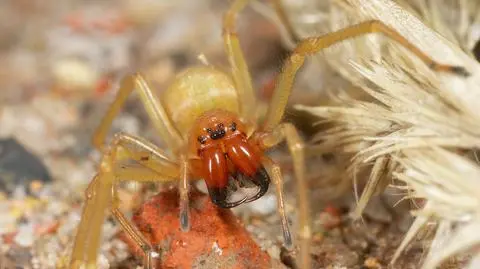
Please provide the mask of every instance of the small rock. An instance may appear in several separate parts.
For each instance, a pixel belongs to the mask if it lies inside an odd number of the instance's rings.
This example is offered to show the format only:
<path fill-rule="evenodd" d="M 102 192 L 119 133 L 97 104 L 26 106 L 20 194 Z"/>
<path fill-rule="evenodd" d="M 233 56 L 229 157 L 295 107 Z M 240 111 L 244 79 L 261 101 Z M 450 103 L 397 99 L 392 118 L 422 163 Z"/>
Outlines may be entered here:
<path fill-rule="evenodd" d="M 55 80 L 56 86 L 63 90 L 71 90 L 75 91 L 80 90 L 88 90 L 94 88 L 95 82 L 99 79 L 99 75 L 95 71 L 87 62 L 71 57 L 73 58 L 66 58 L 57 60 L 52 66 L 52 73 Z"/>
<path fill-rule="evenodd" d="M 368 257 L 364 262 L 364 266 L 370 269 L 375 269 L 380 268 L 382 267 L 377 258 L 372 257 Z"/>
<path fill-rule="evenodd" d="M 316 218 L 315 223 L 316 226 L 320 226 L 323 230 L 330 230 L 334 228 L 339 226 L 341 223 L 341 218 L 339 210 L 336 207 L 329 205 L 319 214 L 318 218 Z"/>
<path fill-rule="evenodd" d="M 381 197 L 379 196 L 375 196 L 371 197 L 368 205 L 365 209 L 363 214 L 378 222 L 385 223 L 389 223 L 392 221 L 392 217 L 391 213 L 387 210 L 387 206 L 385 202 L 383 202 Z"/>
<path fill-rule="evenodd" d="M 247 204 L 251 211 L 254 213 L 262 215 L 267 215 L 273 213 L 277 208 L 277 197 L 273 194 L 268 194 L 263 197 L 257 200 Z"/>
<path fill-rule="evenodd" d="M 20 246 L 24 247 L 28 247 L 32 246 L 34 239 L 34 228 L 32 224 L 24 224 L 26 225 L 22 225 L 18 228 L 18 232 L 14 239 L 14 242 Z"/>
<path fill-rule="evenodd" d="M 17 186 L 29 186 L 34 181 L 49 182 L 51 179 L 49 172 L 41 160 L 26 149 L 13 138 L 8 138 L 0 140 L 0 190 L 10 193 L 14 192 Z"/>
<path fill-rule="evenodd" d="M 249 268 L 272 268 L 278 266 L 277 262 L 271 259 L 266 252 L 261 250 L 259 246 L 254 242 L 237 217 L 229 210 L 219 208 L 212 203 L 207 195 L 196 192 L 190 194 L 190 231 L 182 232 L 180 228 L 178 194 L 176 190 L 170 190 L 158 194 L 145 203 L 134 215 L 133 220 L 153 246 L 158 246 L 157 252 L 161 254 L 158 263 L 160 268 L 207 268 L 211 269 L 220 268 L 244 269 Z M 143 253 L 129 240 L 125 240 L 134 249 L 133 253 Z M 128 238 L 123 234 L 122 238 Z"/>
<path fill-rule="evenodd" d="M 0 256 L 0 262 L 1 260 L 2 262 L 4 257 L 6 262 L 5 264 L 0 263 L 0 265 L 5 265 L 6 267 L 1 267 L 2 269 L 5 268 L 31 268 L 32 253 L 30 248 L 29 248 L 17 246 L 10 248 L 8 252 L 6 253 L 5 257 Z"/>
<path fill-rule="evenodd" d="M 353 268 L 357 263 L 358 265 L 360 252 L 350 249 L 343 241 L 339 236 L 330 236 L 324 238 L 321 244 L 314 249 L 314 261 L 316 265 L 314 268 Z"/>

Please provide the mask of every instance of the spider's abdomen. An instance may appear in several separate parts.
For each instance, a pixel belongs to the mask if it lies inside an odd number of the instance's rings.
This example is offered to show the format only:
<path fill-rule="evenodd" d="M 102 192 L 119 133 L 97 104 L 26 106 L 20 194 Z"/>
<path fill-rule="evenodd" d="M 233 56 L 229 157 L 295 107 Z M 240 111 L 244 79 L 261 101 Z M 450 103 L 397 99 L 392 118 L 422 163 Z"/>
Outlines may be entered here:
<path fill-rule="evenodd" d="M 163 93 L 162 100 L 164 106 L 171 119 L 182 135 L 186 136 L 196 119 L 201 115 L 208 111 L 216 109 L 226 110 L 237 114 L 239 110 L 236 90 L 233 82 L 228 75 L 210 66 L 191 67 L 179 74 L 169 88 Z"/>

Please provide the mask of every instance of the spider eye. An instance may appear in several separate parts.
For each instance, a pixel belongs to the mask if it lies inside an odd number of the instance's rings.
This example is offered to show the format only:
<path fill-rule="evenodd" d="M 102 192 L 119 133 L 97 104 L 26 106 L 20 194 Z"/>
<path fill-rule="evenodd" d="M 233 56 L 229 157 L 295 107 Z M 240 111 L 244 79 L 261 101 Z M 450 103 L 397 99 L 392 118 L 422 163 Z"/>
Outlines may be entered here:
<path fill-rule="evenodd" d="M 217 123 L 217 129 L 224 129 L 224 127 L 223 123 L 219 123 L 218 125 Z"/>
<path fill-rule="evenodd" d="M 208 138 L 205 136 L 200 136 L 196 139 L 202 144 L 205 144 Z"/>
<path fill-rule="evenodd" d="M 236 123 L 234 122 L 232 122 L 230 126 L 230 130 L 232 131 L 236 131 L 237 127 Z"/>
<path fill-rule="evenodd" d="M 208 128 L 206 128 L 205 131 L 210 134 L 213 132 L 212 129 Z"/>

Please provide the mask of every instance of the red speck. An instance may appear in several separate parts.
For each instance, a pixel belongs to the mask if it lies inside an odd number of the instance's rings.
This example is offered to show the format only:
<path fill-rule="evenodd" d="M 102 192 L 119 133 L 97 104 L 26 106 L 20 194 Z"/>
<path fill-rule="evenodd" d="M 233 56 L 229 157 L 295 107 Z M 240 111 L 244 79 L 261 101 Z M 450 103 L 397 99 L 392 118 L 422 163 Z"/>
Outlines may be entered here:
<path fill-rule="evenodd" d="M 14 241 L 15 236 L 18 234 L 18 231 L 13 231 L 15 232 L 12 232 L 5 234 L 2 235 L 2 239 L 5 244 L 9 244 L 9 245 L 13 243 Z"/>
<path fill-rule="evenodd" d="M 110 77 L 106 76 L 101 78 L 96 82 L 95 90 L 94 91 L 96 96 L 99 97 L 103 96 L 111 87 L 111 81 Z"/>
<path fill-rule="evenodd" d="M 276 77 L 274 76 L 262 85 L 264 86 L 260 88 L 260 97 L 265 100 L 270 100 L 272 97 L 275 90 L 276 81 Z"/>
<path fill-rule="evenodd" d="M 69 15 L 68 14 L 64 21 L 74 32 L 84 32 L 86 29 L 85 22 L 82 14 L 77 13 L 73 13 Z"/>
<path fill-rule="evenodd" d="M 341 215 L 339 210 L 338 208 L 331 205 L 327 205 L 324 210 L 324 212 L 331 214 L 332 216 L 339 217 Z"/>
<path fill-rule="evenodd" d="M 34 230 L 36 235 L 39 236 L 55 233 L 60 225 L 60 222 L 57 220 L 53 221 L 53 222 L 45 224 L 37 225 Z"/>
<path fill-rule="evenodd" d="M 332 229 L 339 226 L 341 222 L 341 215 L 339 209 L 331 205 L 327 205 L 324 209 L 320 214 L 319 217 L 323 227 L 328 230 Z"/>
<path fill-rule="evenodd" d="M 119 34 L 124 32 L 129 28 L 129 24 L 126 19 L 121 17 L 118 17 L 113 19 L 112 20 L 105 29 L 110 33 L 113 34 Z"/>
<path fill-rule="evenodd" d="M 119 34 L 125 32 L 130 26 L 128 19 L 124 16 L 120 14 L 105 15 L 104 17 L 100 17 L 91 19 L 85 18 L 85 15 L 80 12 L 75 12 L 66 16 L 63 21 L 69 27 L 75 32 L 84 33 L 93 30 L 97 30 L 103 32 L 107 34 Z"/>

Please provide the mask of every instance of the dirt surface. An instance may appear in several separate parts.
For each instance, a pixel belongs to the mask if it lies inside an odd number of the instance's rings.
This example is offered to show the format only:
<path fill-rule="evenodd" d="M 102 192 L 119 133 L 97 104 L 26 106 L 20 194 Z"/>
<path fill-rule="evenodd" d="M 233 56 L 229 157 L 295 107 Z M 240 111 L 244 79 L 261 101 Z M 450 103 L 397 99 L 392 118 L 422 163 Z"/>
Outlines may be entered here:
<path fill-rule="evenodd" d="M 31 156 L 23 157 L 19 166 L 3 168 L 4 157 L 16 155 L 15 149 L 0 150 L 0 268 L 31 268 L 46 269 L 67 264 L 81 211 L 85 188 L 95 173 L 100 153 L 91 146 L 90 140 L 94 130 L 115 93 L 118 79 L 126 72 L 142 71 L 155 88 L 164 89 L 174 75 L 186 66 L 199 63 L 197 56 L 203 52 L 210 63 L 226 68 L 221 35 L 221 16 L 228 6 L 224 1 L 180 1 L 176 4 L 163 4 L 169 1 L 160 1 L 156 4 L 146 0 L 98 1 L 26 1 L 8 0 L 0 2 L 0 57 L 3 63 L 0 67 L 0 139 L 15 139 Z M 314 232 L 314 246 L 311 253 L 317 268 L 386 268 L 410 221 L 407 205 L 392 207 L 397 200 L 385 202 L 383 198 L 372 201 L 363 221 L 353 221 L 347 216 L 354 204 L 351 188 L 347 188 L 343 197 L 326 201 L 317 183 L 325 172 L 339 166 L 331 155 L 311 157 L 308 164 L 311 175 Z M 246 228 L 236 228 L 261 261 L 271 267 L 292 267 L 295 254 L 282 250 L 282 236 L 279 218 L 275 211 L 276 199 L 272 190 L 258 201 L 232 210 Z M 285 53 L 275 26 L 249 9 L 239 22 L 239 35 L 258 90 L 258 95 L 268 99 L 271 82 Z M 98 264 L 98 268 L 134 268 L 141 265 L 141 258 L 118 236 L 120 229 L 117 223 L 109 216 L 103 226 L 104 233 Z M 132 97 L 113 125 L 112 133 L 120 130 L 145 137 L 161 145 L 138 100 Z M 288 175 L 292 169 L 290 159 L 283 147 L 270 153 L 272 157 L 280 162 L 287 175 L 286 186 L 287 212 L 294 228 L 296 223 L 294 184 Z M 124 184 L 119 192 L 122 210 L 129 216 L 139 208 L 138 200 L 147 200 L 138 184 Z M 394 268 L 418 268 L 424 256 L 424 244 L 418 243 L 401 256 Z M 289 114 L 288 117 L 300 126 L 305 126 L 305 119 L 301 115 Z M 443 268 L 457 268 L 466 261 L 459 259 L 447 263 Z M 23 174 L 21 169 L 49 174 L 49 179 L 45 180 L 35 173 Z M 209 253 L 200 251 L 195 259 L 199 264 L 203 256 L 210 261 Z M 311 95 L 298 94 L 295 100 L 307 100 L 312 103 Z M 164 234 L 152 227 L 156 243 Z M 28 160 L 41 160 L 47 172 Z M 159 191 L 158 186 L 147 185 L 150 194 Z M 234 259 L 250 259 L 241 255 L 237 253 Z M 171 253 L 173 260 L 177 254 Z M 220 246 L 227 249 L 233 246 Z"/>

